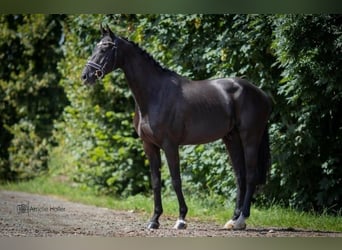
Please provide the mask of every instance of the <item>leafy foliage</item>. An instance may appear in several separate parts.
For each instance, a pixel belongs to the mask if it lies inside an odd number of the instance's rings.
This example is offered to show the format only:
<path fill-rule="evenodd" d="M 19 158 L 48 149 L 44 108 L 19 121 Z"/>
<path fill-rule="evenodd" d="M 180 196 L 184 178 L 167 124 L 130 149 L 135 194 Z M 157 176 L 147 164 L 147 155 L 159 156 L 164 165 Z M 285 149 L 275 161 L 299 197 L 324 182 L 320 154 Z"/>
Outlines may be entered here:
<path fill-rule="evenodd" d="M 342 176 L 340 151 L 342 135 L 341 110 L 342 93 L 341 89 L 342 35 L 342 29 L 340 25 L 341 17 L 332 15 L 291 15 L 275 19 L 276 27 L 274 31 L 275 39 L 272 46 L 275 50 L 279 67 L 283 69 L 281 74 L 282 78 L 277 89 L 278 99 L 282 100 L 279 117 L 272 125 L 273 145 L 273 152 L 275 165 L 273 178 L 270 185 L 274 189 L 269 191 L 271 196 L 293 206 L 308 209 L 321 209 L 325 207 L 334 210 L 341 209 L 341 181 Z"/>
<path fill-rule="evenodd" d="M 64 159 L 58 167 L 82 187 L 93 189 L 98 192 L 125 196 L 138 193 L 146 193 L 149 189 L 149 169 L 139 139 L 135 133 L 132 124 L 134 102 L 121 71 L 117 71 L 104 78 L 102 82 L 93 86 L 84 86 L 80 80 L 80 74 L 84 65 L 99 37 L 99 23 L 108 23 L 118 35 L 127 37 L 137 43 L 164 66 L 192 79 L 197 79 L 238 76 L 247 78 L 267 92 L 273 101 L 274 106 L 269 128 L 273 161 L 268 183 L 257 197 L 258 204 L 269 204 L 276 203 L 301 209 L 334 212 L 341 210 L 341 116 L 341 57 L 342 36 L 340 15 L 130 15 L 17 15 L 1 16 L 1 29 L 0 108 L 0 168 L 1 179 L 26 178 L 47 169 L 47 161 L 53 159 Z M 224 147 L 220 141 L 205 145 L 181 147 L 181 163 L 185 190 L 189 193 L 204 196 L 208 193 L 227 196 L 231 201 L 235 196 L 235 179 Z M 171 188 L 167 168 L 163 167 L 164 186 L 168 192 Z"/>
<path fill-rule="evenodd" d="M 47 169 L 47 141 L 52 132 L 54 119 L 58 117 L 67 102 L 63 90 L 58 85 L 60 75 L 56 70 L 56 66 L 61 57 L 61 52 L 59 44 L 62 40 L 62 31 L 61 22 L 64 17 L 52 15 L 1 15 L 0 20 L 0 65 L 0 128 L 1 132 L 0 139 L 0 178 L 9 179 L 24 179 L 36 176 L 39 172 Z"/>
<path fill-rule="evenodd" d="M 84 86 L 80 79 L 80 75 L 87 58 L 91 52 L 92 48 L 99 38 L 99 32 L 98 27 L 93 27 L 92 23 L 102 23 L 102 16 L 80 15 L 82 16 L 70 16 L 65 24 L 66 36 L 68 38 L 64 46 L 65 57 L 59 64 L 59 70 L 65 76 L 61 82 L 70 102 L 69 106 L 65 108 L 62 121 L 56 125 L 56 133 L 57 141 L 63 141 L 65 157 L 72 159 L 74 165 L 70 172 L 75 182 L 82 184 L 86 188 L 93 188 L 100 193 L 122 195 L 135 194 L 141 192 L 146 192 L 149 188 L 149 170 L 146 162 L 142 154 L 142 147 L 134 131 L 132 123 L 134 104 L 130 93 L 121 74 L 112 75 L 94 86 Z"/>

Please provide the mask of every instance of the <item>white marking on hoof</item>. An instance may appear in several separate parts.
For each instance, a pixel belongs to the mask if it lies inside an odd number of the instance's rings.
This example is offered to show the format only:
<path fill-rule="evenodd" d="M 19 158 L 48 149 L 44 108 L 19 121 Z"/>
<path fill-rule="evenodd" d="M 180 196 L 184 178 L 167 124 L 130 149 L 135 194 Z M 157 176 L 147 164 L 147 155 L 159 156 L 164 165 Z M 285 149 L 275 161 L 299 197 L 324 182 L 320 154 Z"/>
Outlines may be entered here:
<path fill-rule="evenodd" d="M 147 228 L 151 230 L 155 229 L 159 229 L 159 225 L 160 226 L 159 222 L 157 222 L 151 221 L 151 223 L 150 221 L 147 227 Z"/>
<path fill-rule="evenodd" d="M 230 220 L 224 225 L 224 229 L 231 229 L 229 230 L 233 229 L 236 221 L 231 219 L 232 220 Z"/>
<path fill-rule="evenodd" d="M 183 219 L 178 219 L 176 223 L 173 228 L 176 229 L 185 229 L 187 228 L 187 224 L 186 221 L 182 220 Z"/>
<path fill-rule="evenodd" d="M 227 222 L 224 226 L 224 229 L 235 230 L 242 230 L 246 229 L 245 217 L 241 214 L 240 214 L 239 218 L 236 220 L 232 220 L 232 219 Z"/>

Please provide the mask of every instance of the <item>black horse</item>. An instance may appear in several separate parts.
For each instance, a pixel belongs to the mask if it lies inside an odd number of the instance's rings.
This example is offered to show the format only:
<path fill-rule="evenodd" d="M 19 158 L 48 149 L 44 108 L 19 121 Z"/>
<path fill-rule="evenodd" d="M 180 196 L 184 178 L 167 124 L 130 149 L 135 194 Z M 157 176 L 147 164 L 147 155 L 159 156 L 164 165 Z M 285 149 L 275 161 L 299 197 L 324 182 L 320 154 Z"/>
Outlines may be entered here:
<path fill-rule="evenodd" d="M 267 125 L 271 110 L 271 105 L 269 99 L 264 92 L 246 80 L 239 78 L 227 78 L 210 80 L 192 81 L 160 66 L 153 58 L 133 42 L 115 35 L 108 27 L 101 27 L 102 37 L 93 52 L 82 73 L 82 78 L 85 83 L 93 83 L 119 67 L 124 71 L 129 87 L 133 93 L 136 105 L 134 121 L 134 126 L 143 143 L 143 147 L 150 164 L 152 184 L 154 196 L 154 213 L 147 228 L 159 229 L 159 218 L 163 211 L 161 196 L 161 162 L 160 149 L 164 150 L 169 168 L 173 186 L 179 202 L 179 217 L 174 228 L 182 229 L 187 227 L 185 219 L 188 210 L 182 192 L 179 157 L 179 146 L 183 145 L 209 143 L 221 138 L 227 147 L 231 159 L 237 182 L 237 193 L 236 206 L 232 219 L 225 224 L 224 228 L 242 229 L 246 227 L 245 220 L 250 214 L 251 200 L 257 185 L 264 184 L 266 180 L 266 175 L 270 165 L 270 155 Z"/>

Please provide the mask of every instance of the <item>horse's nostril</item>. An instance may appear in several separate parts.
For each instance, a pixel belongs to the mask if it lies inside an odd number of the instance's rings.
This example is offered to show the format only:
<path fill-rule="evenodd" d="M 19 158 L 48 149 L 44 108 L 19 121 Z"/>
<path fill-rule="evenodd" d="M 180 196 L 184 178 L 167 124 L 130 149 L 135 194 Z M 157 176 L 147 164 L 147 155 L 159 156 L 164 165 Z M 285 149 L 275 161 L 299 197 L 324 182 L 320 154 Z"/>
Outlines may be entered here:
<path fill-rule="evenodd" d="M 87 80 L 87 75 L 86 74 L 82 74 L 81 78 L 83 79 L 81 80 Z"/>

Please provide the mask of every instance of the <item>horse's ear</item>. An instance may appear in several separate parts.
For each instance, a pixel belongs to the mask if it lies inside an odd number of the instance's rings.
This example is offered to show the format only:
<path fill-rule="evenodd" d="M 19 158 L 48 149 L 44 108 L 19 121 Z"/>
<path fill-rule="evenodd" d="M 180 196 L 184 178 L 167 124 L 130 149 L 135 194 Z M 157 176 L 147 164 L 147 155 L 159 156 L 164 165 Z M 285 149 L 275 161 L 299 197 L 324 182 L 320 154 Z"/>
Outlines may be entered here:
<path fill-rule="evenodd" d="M 114 33 L 113 33 L 108 25 L 109 24 L 106 24 L 106 28 L 108 33 L 109 33 L 112 38 L 116 37 L 115 36 Z"/>
<path fill-rule="evenodd" d="M 100 25 L 100 29 L 102 36 L 104 36 L 106 32 L 102 25 L 102 22 Z"/>

